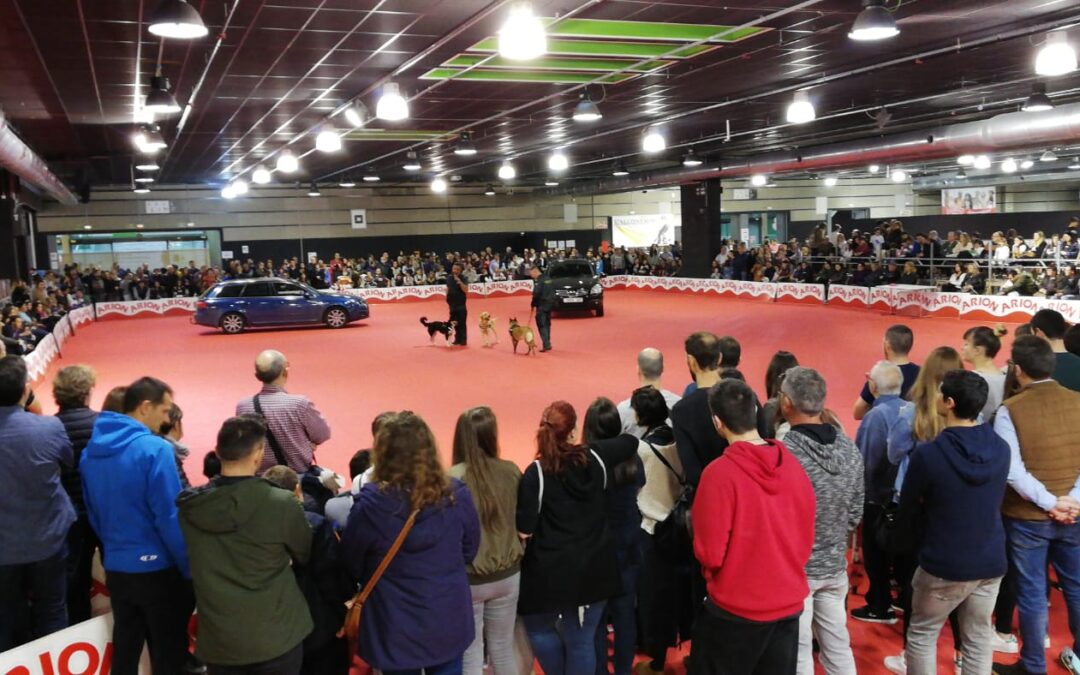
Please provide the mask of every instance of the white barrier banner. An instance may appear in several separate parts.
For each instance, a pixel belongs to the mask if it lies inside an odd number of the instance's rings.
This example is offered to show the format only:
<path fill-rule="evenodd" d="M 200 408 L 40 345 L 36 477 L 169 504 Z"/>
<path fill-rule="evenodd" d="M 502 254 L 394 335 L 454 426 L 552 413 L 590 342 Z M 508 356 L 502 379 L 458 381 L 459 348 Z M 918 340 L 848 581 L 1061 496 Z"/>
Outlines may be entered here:
<path fill-rule="evenodd" d="M 446 296 L 446 285 L 441 284 L 435 285 L 394 287 L 386 288 L 370 288 L 348 289 L 340 292 L 345 294 L 361 297 L 368 301 L 379 302 L 390 302 L 398 300 L 411 299 L 421 300 Z M 469 295 L 484 297 L 500 293 L 510 295 L 532 291 L 533 284 L 532 280 L 517 280 L 513 281 L 505 281 L 469 284 Z"/>
<path fill-rule="evenodd" d="M 828 291 L 828 304 L 837 304 L 842 303 L 850 305 L 856 305 L 864 307 L 868 307 L 870 303 L 870 287 L 830 284 Z"/>
<path fill-rule="evenodd" d="M 172 298 L 145 300 L 104 302 L 96 304 L 96 312 L 98 317 L 113 315 L 132 316 L 146 312 L 162 314 L 170 310 L 181 310 L 195 312 L 196 297 L 178 297 Z"/>
<path fill-rule="evenodd" d="M 1066 320 L 1073 323 L 1080 322 L 1080 302 L 1031 297 L 1007 296 L 989 296 L 960 293 L 933 293 L 927 300 L 927 311 L 946 313 L 947 310 L 955 311 L 960 317 L 981 313 L 1000 318 L 1015 314 L 1030 316 L 1042 309 L 1053 309 L 1062 314 Z"/>
<path fill-rule="evenodd" d="M 107 613 L 0 654 L 0 675 L 106 675 L 110 674 L 112 655 L 112 613 Z M 149 675 L 150 669 L 145 651 L 139 667 L 139 675 Z"/>
<path fill-rule="evenodd" d="M 720 279 L 696 279 L 672 277 L 624 276 L 613 276 L 602 279 L 602 285 L 609 288 L 627 288 L 700 292 L 708 292 L 720 294 L 730 294 L 770 300 L 774 298 L 776 284 Z"/>
<path fill-rule="evenodd" d="M 825 293 L 823 284 L 811 283 L 775 283 L 776 293 L 775 297 L 777 301 L 787 298 L 798 300 L 812 299 L 818 302 L 824 303 L 825 299 Z"/>

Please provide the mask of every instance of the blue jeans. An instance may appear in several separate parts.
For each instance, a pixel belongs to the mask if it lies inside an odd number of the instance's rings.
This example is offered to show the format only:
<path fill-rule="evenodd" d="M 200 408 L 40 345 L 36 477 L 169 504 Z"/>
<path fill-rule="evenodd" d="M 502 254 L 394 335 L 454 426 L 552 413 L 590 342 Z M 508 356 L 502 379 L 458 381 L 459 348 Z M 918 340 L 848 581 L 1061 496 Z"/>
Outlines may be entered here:
<path fill-rule="evenodd" d="M 523 615 L 523 620 L 535 655 L 545 675 L 595 675 L 596 665 L 596 654 L 594 640 L 597 629 L 605 610 L 606 600 L 588 606 L 584 611 L 584 620 L 580 622 L 578 608 L 572 607 L 558 613 Z"/>
<path fill-rule="evenodd" d="M 422 669 L 398 670 L 390 670 L 382 671 L 384 675 L 463 675 L 462 657 L 459 657 L 451 661 L 442 664 L 426 667 Z"/>
<path fill-rule="evenodd" d="M 0 565 L 0 653 L 19 645 L 68 627 L 66 600 L 66 570 L 67 550 L 65 545 L 58 552 L 46 559 L 30 563 L 14 565 Z M 31 621 L 26 621 L 28 613 Z"/>
<path fill-rule="evenodd" d="M 1080 524 L 1065 525 L 1050 521 L 1027 521 L 1004 518 L 1008 544 L 1008 549 L 1014 568 L 1022 645 L 1020 662 L 1028 672 L 1047 672 L 1043 643 L 1047 632 L 1047 562 L 1053 565 L 1062 588 L 1067 610 L 1069 627 L 1075 642 L 1080 626 Z"/>
<path fill-rule="evenodd" d="M 641 567 L 637 563 L 622 566 L 621 575 L 623 593 L 607 600 L 607 621 L 601 620 L 597 628 L 595 641 L 596 653 L 596 675 L 608 674 L 608 652 L 607 625 L 609 621 L 614 631 L 614 646 L 613 653 L 614 675 L 630 675 L 637 644 L 637 626 L 636 605 L 638 578 Z"/>

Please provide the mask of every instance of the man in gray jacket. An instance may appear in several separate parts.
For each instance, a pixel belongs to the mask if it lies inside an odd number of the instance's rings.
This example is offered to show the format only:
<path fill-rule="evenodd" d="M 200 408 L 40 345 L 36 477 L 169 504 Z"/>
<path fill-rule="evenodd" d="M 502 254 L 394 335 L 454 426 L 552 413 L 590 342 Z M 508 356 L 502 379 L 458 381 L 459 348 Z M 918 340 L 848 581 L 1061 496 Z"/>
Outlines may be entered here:
<path fill-rule="evenodd" d="M 864 496 L 863 465 L 858 449 L 839 427 L 825 422 L 823 418 L 827 385 L 817 370 L 801 367 L 786 370 L 780 390 L 780 409 L 792 427 L 783 441 L 806 471 L 816 494 L 815 536 L 812 554 L 805 568 L 810 589 L 800 620 L 798 666 L 798 675 L 813 675 L 812 639 L 815 634 L 819 642 L 821 665 L 827 675 L 855 675 L 856 670 L 846 623 L 846 598 L 848 591 L 846 549 L 850 533 L 857 527 L 862 517 Z"/>

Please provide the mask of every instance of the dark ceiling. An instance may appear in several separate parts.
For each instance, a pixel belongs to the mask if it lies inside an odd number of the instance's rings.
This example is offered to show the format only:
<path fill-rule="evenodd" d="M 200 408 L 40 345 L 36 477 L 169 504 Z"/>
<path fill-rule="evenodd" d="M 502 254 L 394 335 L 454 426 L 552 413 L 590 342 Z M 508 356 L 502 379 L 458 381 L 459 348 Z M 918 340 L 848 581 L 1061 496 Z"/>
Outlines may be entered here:
<path fill-rule="evenodd" d="M 892 117 L 885 132 L 935 127 L 948 120 L 976 119 L 1017 109 L 1034 82 L 1033 55 L 1046 30 L 1080 21 L 1080 6 L 1073 0 L 904 0 L 896 11 L 902 34 L 883 42 L 857 43 L 846 37 L 860 0 L 722 0 L 536 0 L 537 14 L 561 18 L 550 40 L 573 53 L 584 40 L 609 51 L 618 44 L 644 57 L 609 56 L 593 69 L 571 54 L 550 54 L 542 71 L 522 74 L 499 68 L 496 59 L 468 69 L 485 58 L 483 41 L 495 34 L 510 4 L 505 0 L 193 0 L 211 31 L 207 37 L 193 42 L 166 40 L 161 65 L 181 104 L 193 107 L 179 129 L 180 115 L 160 121 L 169 149 L 161 157 L 161 182 L 220 185 L 289 147 L 301 157 L 301 171 L 287 181 L 334 180 L 341 171 L 374 168 L 386 182 L 410 179 L 400 167 L 410 146 L 420 151 L 426 169 L 462 174 L 467 181 L 495 182 L 499 163 L 513 156 L 521 184 L 543 182 L 548 150 L 564 145 L 572 165 L 564 180 L 608 175 L 616 157 L 638 170 L 674 166 L 689 143 L 701 154 L 727 158 L 881 134 L 873 115 L 885 105 Z M 144 23 L 158 0 L 0 0 L 0 107 L 27 143 L 71 186 L 128 184 L 134 150 L 130 141 L 136 96 L 146 95 L 160 45 Z M 376 93 L 390 76 L 413 101 L 411 119 L 394 125 L 376 120 L 347 136 L 343 152 L 327 154 L 313 152 L 314 131 L 345 103 L 358 98 L 374 111 Z M 793 89 L 810 85 L 819 118 L 813 123 L 794 127 L 783 122 Z M 588 126 L 569 119 L 584 82 L 591 82 L 605 118 Z M 663 121 L 671 148 L 659 157 L 639 154 L 642 126 Z M 1080 78 L 1075 74 L 1047 82 L 1055 102 L 1080 101 Z M 471 159 L 454 156 L 450 145 L 462 129 L 473 130 L 480 153 Z M 734 27 L 702 49 L 684 49 L 698 39 L 714 36 L 720 26 Z M 672 30 L 612 21 L 701 24 Z"/>

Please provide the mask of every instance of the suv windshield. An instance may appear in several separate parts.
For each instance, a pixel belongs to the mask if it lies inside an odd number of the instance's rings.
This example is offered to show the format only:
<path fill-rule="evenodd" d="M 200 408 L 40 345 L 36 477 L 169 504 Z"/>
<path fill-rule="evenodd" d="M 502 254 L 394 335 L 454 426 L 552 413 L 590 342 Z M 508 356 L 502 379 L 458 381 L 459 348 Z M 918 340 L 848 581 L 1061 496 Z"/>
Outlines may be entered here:
<path fill-rule="evenodd" d="M 563 262 L 552 265 L 550 275 L 553 278 L 569 278 L 585 276 L 593 276 L 593 270 L 590 264 L 585 261 L 571 261 L 569 262 Z"/>

